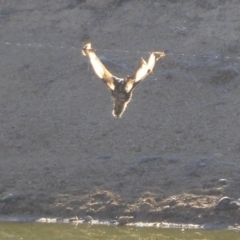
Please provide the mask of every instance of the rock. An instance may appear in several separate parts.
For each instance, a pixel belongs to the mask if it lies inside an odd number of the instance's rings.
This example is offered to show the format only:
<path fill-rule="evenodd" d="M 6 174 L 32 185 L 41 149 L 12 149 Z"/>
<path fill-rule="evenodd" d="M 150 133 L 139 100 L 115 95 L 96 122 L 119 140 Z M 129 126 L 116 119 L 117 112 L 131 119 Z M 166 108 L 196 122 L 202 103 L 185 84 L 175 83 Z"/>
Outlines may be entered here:
<path fill-rule="evenodd" d="M 173 206 L 177 204 L 177 199 L 175 198 L 171 198 L 171 200 L 169 202 L 169 206 Z"/>
<path fill-rule="evenodd" d="M 175 163 L 179 161 L 179 159 L 175 157 L 170 157 L 168 158 L 167 159 L 168 163 Z"/>
<path fill-rule="evenodd" d="M 238 70 L 234 67 L 230 66 L 225 66 L 227 67 L 223 67 L 216 69 L 218 70 L 213 71 L 213 72 L 211 75 L 209 72 L 210 79 L 210 83 L 218 85 L 225 85 L 232 81 L 239 76 Z"/>
<path fill-rule="evenodd" d="M 129 171 L 137 171 L 137 166 L 130 166 L 126 169 Z"/>
<path fill-rule="evenodd" d="M 214 157 L 217 158 L 222 158 L 223 156 L 223 154 L 221 153 L 214 153 Z"/>
<path fill-rule="evenodd" d="M 99 156 L 98 155 L 97 160 L 106 160 L 111 159 L 112 156 L 110 155 L 105 155 L 101 156 Z"/>
<path fill-rule="evenodd" d="M 110 220 L 110 223 L 115 224 L 117 223 L 117 220 Z"/>
<path fill-rule="evenodd" d="M 90 207 L 91 208 L 86 209 L 85 214 L 90 215 L 94 215 L 96 212 L 94 209 Z"/>
<path fill-rule="evenodd" d="M 232 198 L 226 197 L 224 197 L 220 199 L 216 205 L 216 209 L 219 210 L 231 210 L 238 209 L 240 207 L 240 203 L 237 201 L 236 201 Z"/>
<path fill-rule="evenodd" d="M 144 156 L 140 158 L 138 162 L 138 164 L 146 163 L 152 161 L 160 159 L 161 157 L 154 156 L 146 157 L 148 156 Z"/>
<path fill-rule="evenodd" d="M 119 226 L 120 225 L 126 225 L 128 223 L 133 222 L 134 218 L 133 216 L 120 216 L 118 219 Z"/>
<path fill-rule="evenodd" d="M 198 164 L 200 167 L 204 167 L 208 164 L 206 163 L 210 163 L 208 162 L 212 160 L 211 158 L 200 158 L 198 162 Z"/>
<path fill-rule="evenodd" d="M 84 221 L 89 223 L 90 222 L 94 221 L 93 220 L 93 218 L 89 215 L 88 215 L 84 217 Z"/>
<path fill-rule="evenodd" d="M 218 181 L 220 185 L 226 185 L 227 184 L 227 180 L 225 179 L 219 179 Z"/>
<path fill-rule="evenodd" d="M 74 222 L 78 221 L 78 217 L 76 215 L 75 217 L 69 218 L 69 222 Z"/>
<path fill-rule="evenodd" d="M 197 169 L 198 171 L 199 167 L 206 167 L 212 159 L 210 158 L 201 158 L 196 161 L 188 164 L 187 167 L 189 170 L 189 175 L 195 176 L 199 176 L 199 174 L 197 174 Z"/>
<path fill-rule="evenodd" d="M 1 201 L 5 203 L 14 203 L 21 199 L 23 197 L 18 194 L 14 193 L 11 193 L 7 195 L 2 197 Z"/>
<path fill-rule="evenodd" d="M 163 207 L 163 211 L 167 211 L 171 208 L 169 207 L 171 206 L 167 205 Z"/>
<path fill-rule="evenodd" d="M 1 8 L 0 11 L 0 17 L 7 17 L 17 12 L 17 10 L 13 8 L 7 7 L 3 8 Z"/>
<path fill-rule="evenodd" d="M 69 207 L 68 208 L 67 206 L 66 211 L 69 212 L 73 211 L 73 208 Z"/>
<path fill-rule="evenodd" d="M 229 210 L 235 209 L 238 209 L 240 207 L 240 203 L 237 201 L 233 201 L 229 203 L 229 208 L 228 206 Z"/>

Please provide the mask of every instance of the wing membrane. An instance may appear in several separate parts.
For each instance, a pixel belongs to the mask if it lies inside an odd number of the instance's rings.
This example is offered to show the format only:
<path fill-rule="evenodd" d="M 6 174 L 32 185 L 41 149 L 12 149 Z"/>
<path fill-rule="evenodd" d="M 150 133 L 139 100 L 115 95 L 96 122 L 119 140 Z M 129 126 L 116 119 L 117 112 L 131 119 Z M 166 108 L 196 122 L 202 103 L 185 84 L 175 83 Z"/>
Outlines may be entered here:
<path fill-rule="evenodd" d="M 95 73 L 100 79 L 102 79 L 105 84 L 112 90 L 114 90 L 115 87 L 114 84 L 113 76 L 103 64 L 100 60 L 95 53 L 95 52 L 91 47 L 91 43 L 89 43 L 85 45 L 82 50 L 83 55 L 88 56 L 89 59 Z"/>
<path fill-rule="evenodd" d="M 154 67 L 157 61 L 161 58 L 165 57 L 165 53 L 163 52 L 152 52 L 149 57 L 147 64 L 146 62 L 142 57 L 140 63 L 136 71 L 132 76 L 128 78 L 128 81 L 125 88 L 127 92 L 131 91 L 131 90 L 137 83 L 141 81 L 147 76 L 152 73 Z"/>

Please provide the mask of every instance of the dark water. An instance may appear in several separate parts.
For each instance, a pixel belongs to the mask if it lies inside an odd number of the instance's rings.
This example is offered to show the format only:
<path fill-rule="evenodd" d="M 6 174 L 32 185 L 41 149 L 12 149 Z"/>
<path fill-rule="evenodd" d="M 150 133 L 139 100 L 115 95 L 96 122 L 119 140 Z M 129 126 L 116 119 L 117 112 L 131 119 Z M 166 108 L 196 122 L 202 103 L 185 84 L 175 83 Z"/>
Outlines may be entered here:
<path fill-rule="evenodd" d="M 174 240 L 240 240 L 240 232 L 223 230 L 191 230 L 171 229 L 149 228 L 122 227 L 104 226 L 77 225 L 63 224 L 54 224 L 32 223 L 6 223 L 2 222 L 0 225 L 0 240 L 12 239 L 25 240 L 55 240 L 59 239 L 63 240 L 92 239 L 106 240 L 107 239 L 128 239 L 149 240 L 153 239 Z"/>

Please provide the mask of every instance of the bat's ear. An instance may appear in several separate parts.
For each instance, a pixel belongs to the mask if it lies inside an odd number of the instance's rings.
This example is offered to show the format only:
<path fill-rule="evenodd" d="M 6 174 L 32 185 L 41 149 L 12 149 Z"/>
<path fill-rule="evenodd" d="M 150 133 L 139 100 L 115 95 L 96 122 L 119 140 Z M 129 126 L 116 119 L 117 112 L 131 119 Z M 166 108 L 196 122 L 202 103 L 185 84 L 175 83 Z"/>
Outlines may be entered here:
<path fill-rule="evenodd" d="M 91 46 L 91 43 L 87 43 L 82 49 L 82 53 L 85 57 L 86 56 L 88 51 L 91 50 L 93 50 Z"/>

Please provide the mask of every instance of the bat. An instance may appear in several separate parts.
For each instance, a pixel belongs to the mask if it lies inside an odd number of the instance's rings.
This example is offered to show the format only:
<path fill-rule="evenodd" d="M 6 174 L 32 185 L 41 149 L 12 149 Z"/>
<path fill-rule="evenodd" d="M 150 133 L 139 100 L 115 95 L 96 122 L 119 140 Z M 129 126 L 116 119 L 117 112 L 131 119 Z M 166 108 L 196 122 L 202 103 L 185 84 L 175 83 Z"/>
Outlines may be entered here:
<path fill-rule="evenodd" d="M 95 52 L 92 48 L 91 43 L 87 43 L 82 49 L 82 54 L 88 57 L 95 73 L 107 86 L 111 93 L 113 101 L 113 109 L 112 113 L 114 117 L 120 118 L 125 110 L 132 97 L 133 91 L 137 84 L 139 83 L 150 74 L 152 73 L 155 65 L 158 60 L 166 56 L 164 52 L 151 52 L 147 63 L 142 57 L 136 71 L 132 76 L 128 76 L 125 78 L 120 78 L 115 76 L 108 70 L 97 56 Z"/>

